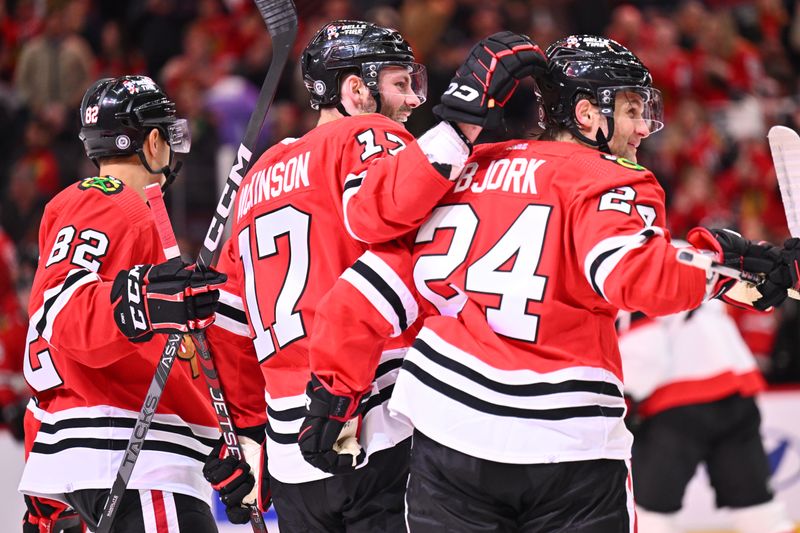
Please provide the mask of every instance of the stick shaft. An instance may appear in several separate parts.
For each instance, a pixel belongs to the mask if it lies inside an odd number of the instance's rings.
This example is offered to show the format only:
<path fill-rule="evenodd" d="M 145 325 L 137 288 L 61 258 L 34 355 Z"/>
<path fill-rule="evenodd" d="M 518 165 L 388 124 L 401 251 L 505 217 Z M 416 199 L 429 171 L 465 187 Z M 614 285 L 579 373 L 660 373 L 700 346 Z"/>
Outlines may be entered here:
<path fill-rule="evenodd" d="M 292 0 L 254 0 L 267 27 L 273 41 L 273 57 L 254 110 L 249 120 L 243 140 L 237 151 L 237 158 L 230 172 L 197 260 L 198 267 L 203 268 L 212 265 L 239 186 L 251 164 L 252 151 L 276 91 L 280 76 L 288 60 L 298 29 L 296 10 Z M 115 515 L 125 491 L 157 406 L 182 339 L 181 335 L 175 334 L 169 336 L 137 421 L 99 521 L 97 533 L 109 533 Z M 261 514 L 254 505 L 251 511 L 251 523 L 255 531 L 266 531 Z M 204 355 L 200 353 L 205 375 L 217 375 L 207 349 Z M 164 246 L 165 255 L 177 253 L 178 249 L 173 236 L 172 243 Z M 204 333 L 194 341 L 207 348 Z M 213 381 L 207 381 L 210 393 Z M 239 457 L 243 456 L 239 447 Z"/>
<path fill-rule="evenodd" d="M 199 356 L 203 374 L 222 435 L 224 441 L 230 454 L 240 460 L 244 460 L 244 455 L 238 440 L 216 369 L 208 345 L 204 329 L 190 333 L 195 345 L 196 352 Z M 176 240 L 163 199 L 160 187 L 156 184 L 147 187 L 145 191 L 150 207 L 155 219 L 159 235 L 166 255 L 168 246 L 174 246 L 177 250 Z M 249 505 L 250 519 L 253 531 L 257 533 L 267 531 L 261 514 L 256 505 Z"/>

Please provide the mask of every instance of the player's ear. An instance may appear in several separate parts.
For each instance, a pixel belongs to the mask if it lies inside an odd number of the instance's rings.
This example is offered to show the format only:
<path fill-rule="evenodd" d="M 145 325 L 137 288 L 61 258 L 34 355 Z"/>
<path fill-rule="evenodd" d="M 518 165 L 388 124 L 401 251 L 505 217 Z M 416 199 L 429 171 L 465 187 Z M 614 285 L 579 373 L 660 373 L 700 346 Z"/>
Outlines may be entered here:
<path fill-rule="evenodd" d="M 158 153 L 158 145 L 160 136 L 160 132 L 153 127 L 145 137 L 144 142 L 145 155 L 152 157 Z"/>
<path fill-rule="evenodd" d="M 356 108 L 361 108 L 369 95 L 369 92 L 362 79 L 357 74 L 347 74 L 342 82 L 341 95 L 343 103 L 347 101 L 352 102 Z"/>
<path fill-rule="evenodd" d="M 594 127 L 596 108 L 588 99 L 580 99 L 575 106 L 575 117 L 577 125 L 583 130 L 590 131 L 596 131 L 596 127 Z"/>

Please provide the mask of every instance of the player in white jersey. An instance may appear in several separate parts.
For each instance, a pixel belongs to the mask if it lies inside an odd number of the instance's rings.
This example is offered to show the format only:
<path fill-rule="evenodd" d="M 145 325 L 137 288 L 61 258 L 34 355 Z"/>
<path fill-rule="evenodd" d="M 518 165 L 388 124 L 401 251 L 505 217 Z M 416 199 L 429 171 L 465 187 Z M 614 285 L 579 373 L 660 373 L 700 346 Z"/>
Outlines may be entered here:
<path fill-rule="evenodd" d="M 754 396 L 766 387 L 753 356 L 721 302 L 712 300 L 693 310 L 659 318 L 649 318 L 641 313 L 619 313 L 618 324 L 626 394 L 632 398 L 630 417 L 636 421 L 631 428 L 635 436 L 632 452 L 633 483 L 640 531 L 650 533 L 679 533 L 676 517 L 682 506 L 686 488 L 700 463 L 706 464 L 718 507 L 729 508 L 736 531 L 740 533 L 789 533 L 795 531 L 783 504 L 775 499 L 769 484 L 769 468 L 760 433 L 760 415 Z"/>

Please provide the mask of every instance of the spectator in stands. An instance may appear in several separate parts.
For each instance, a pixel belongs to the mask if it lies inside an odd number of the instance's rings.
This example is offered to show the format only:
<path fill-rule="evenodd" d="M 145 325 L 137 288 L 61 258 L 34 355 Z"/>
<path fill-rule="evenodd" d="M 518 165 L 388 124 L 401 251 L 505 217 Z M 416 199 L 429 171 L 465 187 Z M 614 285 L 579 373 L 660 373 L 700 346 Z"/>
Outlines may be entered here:
<path fill-rule="evenodd" d="M 48 0 L 48 9 L 44 32 L 23 45 L 15 73 L 15 88 L 24 101 L 34 113 L 45 112 L 64 115 L 66 109 L 72 109 L 78 105 L 85 90 L 91 82 L 94 59 L 88 44 L 83 38 L 68 27 L 68 8 L 71 3 L 80 0 Z"/>

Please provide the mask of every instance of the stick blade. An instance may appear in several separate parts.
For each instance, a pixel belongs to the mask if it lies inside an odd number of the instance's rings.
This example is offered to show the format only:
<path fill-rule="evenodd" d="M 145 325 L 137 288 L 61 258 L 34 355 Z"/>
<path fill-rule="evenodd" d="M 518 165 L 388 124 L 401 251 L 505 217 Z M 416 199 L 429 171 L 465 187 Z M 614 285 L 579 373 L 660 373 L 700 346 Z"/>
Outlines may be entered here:
<path fill-rule="evenodd" d="M 773 126 L 768 133 L 768 139 L 772 155 L 789 231 L 793 237 L 800 237 L 800 136 L 793 130 L 784 126 Z"/>

